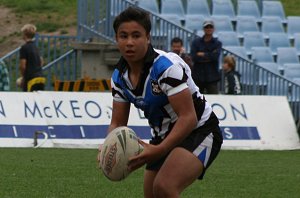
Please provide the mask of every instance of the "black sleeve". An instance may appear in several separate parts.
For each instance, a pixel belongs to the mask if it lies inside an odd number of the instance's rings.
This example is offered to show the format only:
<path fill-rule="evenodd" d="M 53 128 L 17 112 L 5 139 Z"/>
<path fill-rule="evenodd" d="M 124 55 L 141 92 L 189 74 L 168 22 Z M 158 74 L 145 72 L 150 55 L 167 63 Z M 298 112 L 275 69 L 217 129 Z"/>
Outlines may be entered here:
<path fill-rule="evenodd" d="M 24 46 L 23 45 L 20 49 L 20 59 L 26 59 L 26 50 Z"/>

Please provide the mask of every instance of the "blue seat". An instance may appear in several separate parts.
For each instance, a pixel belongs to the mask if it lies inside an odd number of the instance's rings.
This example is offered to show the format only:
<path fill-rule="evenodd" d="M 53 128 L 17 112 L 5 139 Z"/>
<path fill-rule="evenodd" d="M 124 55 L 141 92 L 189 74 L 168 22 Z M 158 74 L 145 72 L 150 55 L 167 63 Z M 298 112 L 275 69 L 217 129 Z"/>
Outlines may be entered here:
<path fill-rule="evenodd" d="M 300 33 L 300 16 L 288 16 L 287 19 L 287 32 L 290 39 L 294 39 L 294 34 L 296 33 Z"/>
<path fill-rule="evenodd" d="M 223 47 L 230 46 L 240 46 L 240 43 L 236 32 L 232 31 L 227 32 L 227 31 L 225 32 L 221 31 L 219 32 L 218 33 L 218 38 L 222 43 Z"/>
<path fill-rule="evenodd" d="M 281 19 L 278 17 L 263 17 L 262 20 L 262 25 L 261 30 L 264 35 L 264 36 L 267 40 L 269 36 L 269 33 L 273 32 L 274 33 L 284 33 L 285 31 L 281 22 Z"/>
<path fill-rule="evenodd" d="M 280 67 L 277 63 L 273 62 L 261 62 L 257 65 L 259 65 L 264 68 L 268 70 L 274 72 L 272 73 L 280 74 Z"/>
<path fill-rule="evenodd" d="M 300 31 L 299 33 L 295 33 L 294 36 L 294 47 L 296 48 L 297 54 L 299 57 L 300 55 Z"/>
<path fill-rule="evenodd" d="M 189 15 L 203 15 L 205 17 L 209 17 L 211 16 L 209 6 L 207 0 L 187 0 L 187 9 L 186 14 Z"/>
<path fill-rule="evenodd" d="M 238 18 L 237 16 L 236 29 L 237 34 L 238 32 L 238 37 L 241 38 L 243 38 L 245 32 L 259 32 L 259 28 L 255 18 L 252 16 L 239 16 Z"/>
<path fill-rule="evenodd" d="M 253 16 L 258 23 L 261 19 L 261 15 L 257 4 L 256 1 L 252 0 L 238 0 L 237 7 L 237 17 L 242 16 Z"/>
<path fill-rule="evenodd" d="M 166 22 L 167 21 L 174 24 L 180 26 L 182 26 L 182 22 L 181 18 L 177 15 L 171 14 L 161 14 L 161 18 L 163 19 L 165 19 L 160 21 L 160 26 L 161 28 L 168 29 L 169 27 L 164 28 L 164 26 L 167 26 L 167 23 Z M 166 20 L 166 21 L 163 21 L 165 20 Z"/>
<path fill-rule="evenodd" d="M 235 55 L 236 55 L 244 59 L 248 60 L 248 58 L 245 48 L 242 46 L 225 46 L 224 48 Z"/>
<path fill-rule="evenodd" d="M 277 63 L 283 66 L 284 64 L 291 63 L 300 63 L 299 61 L 299 57 L 297 55 L 296 49 L 293 47 L 281 47 L 277 48 Z"/>
<path fill-rule="evenodd" d="M 272 52 L 272 54 L 276 56 L 277 54 L 277 48 L 280 47 L 290 47 L 290 41 L 286 33 L 270 33 L 269 36 L 269 46 Z"/>
<path fill-rule="evenodd" d="M 279 69 L 279 65 L 273 62 L 262 62 L 258 64 L 262 68 L 258 68 L 259 76 L 259 84 L 265 86 L 267 86 L 268 82 L 269 82 L 270 72 L 275 74 L 280 75 Z"/>
<path fill-rule="evenodd" d="M 233 4 L 231 0 L 212 0 L 212 16 L 226 16 L 230 17 L 231 20 L 234 21 L 236 20 L 236 15 L 235 13 Z"/>
<path fill-rule="evenodd" d="M 232 23 L 229 17 L 227 16 L 212 16 L 211 19 L 213 20 L 215 27 L 215 33 L 214 31 L 215 36 L 218 36 L 218 32 L 223 31 L 234 31 Z"/>
<path fill-rule="evenodd" d="M 300 77 L 298 78 L 293 78 L 293 82 L 297 83 L 296 84 L 300 85 Z M 299 96 L 300 98 L 300 93 Z"/>
<path fill-rule="evenodd" d="M 252 50 L 252 54 L 251 58 L 253 62 L 258 63 L 256 64 L 260 65 L 260 63 L 274 63 L 274 59 L 272 55 L 272 53 L 269 47 L 253 47 Z"/>
<path fill-rule="evenodd" d="M 291 79 L 296 78 L 300 78 L 300 63 L 296 63 L 292 64 L 293 63 L 288 63 L 283 65 L 284 72 L 284 76 L 287 78 Z"/>
<path fill-rule="evenodd" d="M 139 0 L 138 2 L 138 6 L 144 9 L 152 12 L 156 14 L 159 14 L 159 8 L 156 0 Z"/>
<path fill-rule="evenodd" d="M 185 16 L 184 7 L 183 9 L 182 1 L 180 0 L 162 0 L 161 3 L 161 16 L 170 15 L 176 15 L 182 20 L 184 20 Z"/>
<path fill-rule="evenodd" d="M 281 2 L 279 1 L 268 1 L 264 0 L 262 3 L 262 17 L 279 17 L 281 19 L 282 23 L 286 23 L 287 22 L 286 19 L 285 11 L 284 10 Z"/>
<path fill-rule="evenodd" d="M 266 46 L 265 41 L 261 32 L 245 32 L 244 35 L 244 39 L 243 44 L 245 48 L 248 55 L 251 56 L 253 46 L 254 47 L 264 47 Z"/>
<path fill-rule="evenodd" d="M 203 32 L 203 23 L 205 19 L 206 18 L 202 15 L 186 15 L 185 22 L 185 26 L 184 26 L 185 28 L 193 31 L 200 32 L 200 31 Z"/>

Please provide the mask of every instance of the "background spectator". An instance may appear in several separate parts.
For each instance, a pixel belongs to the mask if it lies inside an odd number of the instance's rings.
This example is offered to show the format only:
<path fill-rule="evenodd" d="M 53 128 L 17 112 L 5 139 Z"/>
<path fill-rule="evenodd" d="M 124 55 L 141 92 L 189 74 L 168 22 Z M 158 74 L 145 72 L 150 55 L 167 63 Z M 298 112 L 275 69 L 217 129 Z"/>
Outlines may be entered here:
<path fill-rule="evenodd" d="M 193 64 L 192 60 L 190 56 L 190 54 L 189 56 L 186 52 L 185 54 L 185 49 L 183 47 L 183 43 L 182 39 L 181 39 L 178 37 L 174 37 L 171 41 L 171 51 L 179 55 L 190 67 L 192 70 Z"/>
<path fill-rule="evenodd" d="M 226 56 L 223 61 L 224 82 L 224 92 L 225 94 L 229 94 L 236 95 L 241 94 L 241 90 L 240 75 L 235 69 L 236 62 L 233 56 Z"/>
<path fill-rule="evenodd" d="M 23 82 L 21 83 L 24 92 L 25 91 L 31 91 L 44 90 L 45 80 L 45 79 L 42 74 L 42 59 L 40 56 L 39 51 L 35 44 L 33 40 L 34 37 L 36 32 L 36 28 L 34 25 L 30 24 L 25 24 L 21 30 L 23 34 L 23 38 L 26 43 L 22 46 L 21 45 L 20 54 L 20 72 L 23 78 Z"/>
<path fill-rule="evenodd" d="M 203 29 L 204 33 L 203 37 L 199 37 L 193 40 L 191 48 L 191 54 L 193 62 L 193 70 L 192 72 L 193 78 L 202 93 L 213 94 L 219 94 L 218 83 L 220 80 L 219 62 L 220 52 L 221 54 L 222 43 L 218 39 L 213 37 L 214 29 L 214 25 L 213 21 L 208 20 L 203 23 Z"/>

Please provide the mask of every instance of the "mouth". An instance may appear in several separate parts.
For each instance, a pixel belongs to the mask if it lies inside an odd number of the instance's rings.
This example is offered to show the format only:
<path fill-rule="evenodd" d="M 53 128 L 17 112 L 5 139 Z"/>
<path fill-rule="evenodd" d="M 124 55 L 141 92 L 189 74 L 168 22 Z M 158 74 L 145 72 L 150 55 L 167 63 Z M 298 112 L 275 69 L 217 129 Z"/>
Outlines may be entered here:
<path fill-rule="evenodd" d="M 125 54 L 128 56 L 132 56 L 136 53 L 132 50 L 128 50 L 124 52 L 126 53 Z"/>

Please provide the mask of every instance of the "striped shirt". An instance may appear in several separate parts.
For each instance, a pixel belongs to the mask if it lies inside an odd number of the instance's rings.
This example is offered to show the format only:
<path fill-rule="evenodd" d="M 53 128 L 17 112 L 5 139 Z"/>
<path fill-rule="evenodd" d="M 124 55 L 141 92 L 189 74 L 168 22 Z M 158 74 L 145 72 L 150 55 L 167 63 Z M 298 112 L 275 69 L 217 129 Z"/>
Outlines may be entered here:
<path fill-rule="evenodd" d="M 212 108 L 205 100 L 204 96 L 200 93 L 198 88 L 193 81 L 191 75 L 191 71 L 188 65 L 177 55 L 171 52 L 167 53 L 163 51 L 155 49 L 150 44 L 144 60 L 144 65 L 138 86 L 134 89 L 132 86 L 128 76 L 128 64 L 122 56 L 112 76 L 112 92 L 114 101 L 123 102 L 130 102 L 143 111 L 145 116 L 148 120 L 153 138 L 160 138 L 164 139 L 167 134 L 171 131 L 178 118 L 171 106 L 167 98 L 188 88 L 192 94 L 194 105 L 198 120 L 198 123 L 196 128 L 203 125 L 209 118 L 212 112 Z"/>

